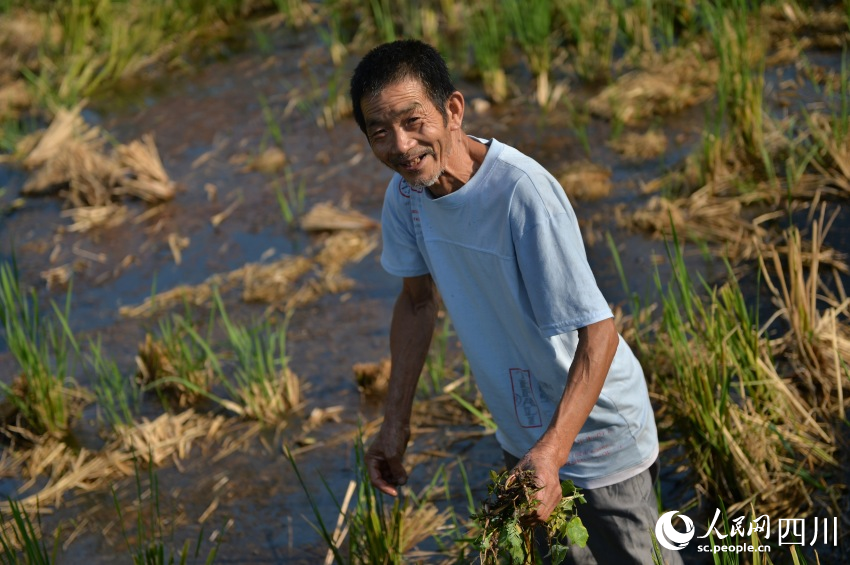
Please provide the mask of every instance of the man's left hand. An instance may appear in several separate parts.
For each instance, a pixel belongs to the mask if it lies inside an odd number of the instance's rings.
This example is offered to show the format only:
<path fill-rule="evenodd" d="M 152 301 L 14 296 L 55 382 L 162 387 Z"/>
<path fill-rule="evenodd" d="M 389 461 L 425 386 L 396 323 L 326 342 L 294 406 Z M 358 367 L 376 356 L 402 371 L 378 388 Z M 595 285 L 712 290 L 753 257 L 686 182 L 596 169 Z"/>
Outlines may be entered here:
<path fill-rule="evenodd" d="M 538 443 L 524 456 L 516 466 L 515 470 L 531 469 L 534 473 L 536 486 L 540 489 L 534 494 L 539 502 L 534 511 L 528 518 L 530 524 L 541 524 L 545 522 L 561 500 L 562 495 L 557 458 L 546 446 Z"/>

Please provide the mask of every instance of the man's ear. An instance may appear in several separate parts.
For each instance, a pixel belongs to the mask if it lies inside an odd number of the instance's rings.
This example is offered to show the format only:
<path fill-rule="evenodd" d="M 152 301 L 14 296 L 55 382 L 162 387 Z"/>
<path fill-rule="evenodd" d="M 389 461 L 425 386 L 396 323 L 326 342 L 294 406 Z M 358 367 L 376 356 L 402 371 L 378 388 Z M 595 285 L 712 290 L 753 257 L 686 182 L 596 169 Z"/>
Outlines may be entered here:
<path fill-rule="evenodd" d="M 450 96 L 447 102 L 447 117 L 450 130 L 458 130 L 462 128 L 465 106 L 465 101 L 463 96 L 460 91 L 455 91 Z"/>

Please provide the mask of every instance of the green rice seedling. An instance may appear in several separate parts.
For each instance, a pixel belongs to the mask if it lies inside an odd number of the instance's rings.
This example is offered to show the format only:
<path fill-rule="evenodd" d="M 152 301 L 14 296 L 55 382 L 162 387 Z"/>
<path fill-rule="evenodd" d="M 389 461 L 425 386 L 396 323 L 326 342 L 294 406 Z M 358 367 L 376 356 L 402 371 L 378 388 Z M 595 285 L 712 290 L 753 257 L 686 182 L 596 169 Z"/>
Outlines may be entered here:
<path fill-rule="evenodd" d="M 72 0 L 67 2 L 30 4 L 29 8 L 38 10 L 42 15 L 45 29 L 50 29 L 51 33 L 45 33 L 36 70 L 25 69 L 24 73 L 30 81 L 44 106 L 71 105 L 86 97 L 158 62 L 168 62 L 197 45 L 198 36 L 213 31 L 214 24 L 230 20 L 244 9 L 243 3 L 232 0 L 216 0 L 201 3 L 185 0 L 170 2 L 146 2 L 135 0 L 125 2 L 97 0 Z"/>
<path fill-rule="evenodd" d="M 383 495 L 372 486 L 363 456 L 363 447 L 361 443 L 356 449 L 356 461 L 358 485 L 354 508 L 349 518 L 349 552 L 352 564 L 404 563 L 404 555 L 416 542 L 413 536 L 415 530 L 433 532 L 440 526 L 432 513 L 430 521 L 424 516 L 413 516 L 414 507 L 409 504 L 408 497 L 394 499 L 391 507 L 387 507 Z"/>
<path fill-rule="evenodd" d="M 698 36 L 700 20 L 696 16 L 698 11 L 697 0 L 640 0 L 636 2 L 620 0 L 611 0 L 611 7 L 616 14 L 622 33 L 623 45 L 628 56 L 641 53 L 652 53 L 672 47 L 683 42 L 678 36 L 685 36 L 685 40 Z"/>
<path fill-rule="evenodd" d="M 470 54 L 466 36 L 470 32 L 469 23 L 470 14 L 475 8 L 475 3 L 458 0 L 431 0 L 431 3 L 439 5 L 438 14 L 435 22 L 429 23 L 429 28 L 437 23 L 437 29 L 424 29 L 422 33 L 437 33 L 432 42 L 446 58 L 449 68 L 454 72 L 468 72 L 470 65 Z"/>
<path fill-rule="evenodd" d="M 441 393 L 443 380 L 452 370 L 449 359 L 449 340 L 454 335 L 449 316 L 443 312 L 442 325 L 436 328 L 425 363 L 424 371 L 428 378 L 420 380 L 420 389 L 431 396 Z"/>
<path fill-rule="evenodd" d="M 502 62 L 507 49 L 510 44 L 508 40 L 509 27 L 501 8 L 501 4 L 493 0 L 485 0 L 472 7 L 469 16 L 470 33 L 466 34 L 473 53 L 476 67 L 481 73 L 483 88 L 492 101 L 498 104 L 507 100 L 508 92 L 507 78 Z"/>
<path fill-rule="evenodd" d="M 96 380 L 93 388 L 98 408 L 99 418 L 112 429 L 132 426 L 140 401 L 140 390 L 137 384 L 131 379 L 122 374 L 116 363 L 104 356 L 99 337 L 98 341 L 89 341 L 89 362 L 94 372 Z"/>
<path fill-rule="evenodd" d="M 844 7 L 846 15 L 846 22 L 848 26 L 848 30 L 850 30 L 850 3 L 844 2 Z"/>
<path fill-rule="evenodd" d="M 8 119 L 0 120 L 0 153 L 5 154 L 14 154 L 21 139 L 39 128 L 34 119 L 25 119 Z"/>
<path fill-rule="evenodd" d="M 397 37 L 402 37 L 422 40 L 423 34 L 423 14 L 429 14 L 430 10 L 422 5 L 424 3 L 417 0 L 397 0 L 391 4 L 395 11 L 398 34 Z M 426 18 L 431 16 L 426 15 Z"/>
<path fill-rule="evenodd" d="M 814 161 L 818 147 L 812 146 L 806 151 L 804 146 L 799 146 L 795 143 L 791 143 L 788 154 L 785 160 L 784 166 L 786 185 L 786 205 L 788 214 L 790 218 L 794 201 L 794 192 L 802 183 L 805 174 Z"/>
<path fill-rule="evenodd" d="M 533 0 L 522 2 L 518 0 L 510 0 L 503 3 L 508 22 L 521 49 L 528 60 L 530 69 L 536 80 L 536 99 L 539 106 L 544 108 L 549 106 L 551 91 L 549 80 L 554 42 L 553 12 L 554 8 L 551 0 Z"/>
<path fill-rule="evenodd" d="M 341 119 L 352 114 L 353 111 L 351 102 L 345 87 L 346 81 L 345 70 L 340 67 L 336 67 L 333 71 L 324 86 L 324 100 L 321 107 L 321 115 L 317 122 L 317 124 L 327 129 L 332 129 L 335 124 Z"/>
<path fill-rule="evenodd" d="M 146 334 L 144 343 L 140 345 L 136 358 L 136 364 L 138 369 L 137 380 L 143 388 L 156 390 L 164 404 L 169 405 L 172 401 L 181 407 L 189 406 L 196 403 L 203 398 L 211 397 L 209 393 L 221 374 L 221 366 L 217 356 L 210 345 L 210 334 L 203 338 L 185 317 L 175 315 L 159 321 L 158 336 Z M 211 332 L 215 313 L 211 313 L 209 327 Z"/>
<path fill-rule="evenodd" d="M 166 530 L 165 523 L 168 519 L 162 514 L 158 477 L 151 462 L 148 467 L 148 483 L 150 492 L 146 493 L 142 483 L 141 475 L 138 465 L 138 460 L 134 460 L 135 482 L 138 507 L 135 522 L 135 540 L 131 541 L 131 537 L 126 528 L 124 515 L 114 487 L 112 491 L 113 500 L 121 527 L 121 532 L 134 565 L 186 565 L 191 557 L 194 563 L 200 555 L 203 542 L 203 530 L 201 530 L 193 545 L 188 538 L 178 550 L 173 544 L 174 532 Z M 219 537 L 214 545 L 207 553 L 204 563 L 208 565 L 215 562 L 221 538 Z M 143 502 L 148 499 L 147 505 Z"/>
<path fill-rule="evenodd" d="M 71 408 L 71 393 L 67 385 L 72 377 L 72 361 L 79 352 L 77 343 L 68 323 L 70 313 L 71 291 L 69 287 L 64 310 L 52 303 L 55 320 L 44 319 L 41 315 L 38 300 L 34 291 L 28 297 L 21 289 L 15 264 L 2 263 L 0 267 L 0 323 L 11 353 L 18 362 L 21 372 L 11 385 L 0 381 L 0 388 L 25 425 L 38 434 L 62 435 L 67 429 Z"/>
<path fill-rule="evenodd" d="M 491 471 L 491 483 L 488 487 L 488 498 L 482 503 L 481 509 L 471 517 L 477 524 L 480 532 L 473 544 L 479 549 L 481 565 L 502 563 L 505 558 L 509 564 L 520 565 L 535 562 L 536 547 L 535 540 L 535 528 L 524 525 L 523 520 L 533 513 L 539 502 L 534 495 L 539 488 L 535 483 L 534 471 L 526 469 L 519 472 L 511 470 L 498 474 Z M 553 565 L 557 565 L 565 559 L 570 545 L 586 546 L 589 534 L 576 513 L 576 506 L 586 501 L 571 481 L 562 481 L 561 485 L 563 497 L 543 526 L 550 549 L 550 558 Z"/>
<path fill-rule="evenodd" d="M 579 1 L 565 0 L 557 0 L 555 4 L 566 25 L 568 39 L 575 44 L 574 68 L 579 77 L 590 82 L 608 81 L 611 76 L 614 54 L 618 31 L 618 12 L 606 1 L 583 0 Z"/>
<path fill-rule="evenodd" d="M 9 193 L 6 187 L 0 187 L 0 216 L 8 215 L 19 209 L 24 207 L 26 203 L 24 198 L 17 198 L 13 199 L 7 203 L 4 201 L 4 197 Z"/>
<path fill-rule="evenodd" d="M 102 2 L 98 5 L 80 0 L 56 5 L 47 15 L 48 21 L 59 25 L 61 32 L 58 42 L 49 36 L 42 47 L 38 74 L 32 73 L 27 76 L 41 99 L 51 106 L 72 105 L 102 86 L 114 81 L 132 68 L 140 64 L 145 54 L 154 52 L 156 44 L 163 39 L 157 27 L 145 25 L 143 34 L 131 28 L 129 14 L 116 10 L 113 2 Z M 151 20 L 142 20 L 135 23 L 152 24 Z M 152 10 L 144 10 L 144 14 L 153 16 Z"/>
<path fill-rule="evenodd" d="M 335 67 L 329 76 L 321 77 L 310 67 L 305 67 L 305 73 L 310 83 L 309 94 L 300 98 L 297 103 L 298 109 L 306 115 L 312 116 L 315 120 L 316 124 L 330 130 L 338 121 L 344 117 L 351 115 L 353 109 L 345 87 L 346 81 L 346 70 L 341 67 Z"/>
<path fill-rule="evenodd" d="M 651 3 L 645 0 L 634 2 L 627 0 L 611 0 L 612 6 L 617 15 L 617 19 L 622 31 L 624 45 L 627 54 L 642 53 L 640 52 L 650 53 L 655 51 L 655 44 L 652 31 Z"/>
<path fill-rule="evenodd" d="M 705 1 L 701 8 L 719 60 L 719 73 L 717 91 L 720 119 L 725 119 L 746 153 L 757 160 L 764 162 L 765 150 L 763 119 L 764 113 L 764 95 L 765 40 L 760 28 L 751 24 L 756 19 L 750 17 L 753 12 L 748 0 L 732 0 L 730 5 L 719 5 Z"/>
<path fill-rule="evenodd" d="M 479 552 L 471 545 L 476 535 L 476 524 L 469 518 L 475 513 L 476 509 L 474 497 L 468 476 L 462 458 L 457 458 L 456 464 L 460 474 L 462 490 L 458 509 L 458 497 L 450 490 L 451 478 L 448 465 L 441 466 L 431 482 L 430 489 L 443 489 L 448 518 L 448 524 L 445 529 L 433 538 L 441 554 L 449 557 L 445 563 L 470 563 L 474 561 L 474 555 Z M 437 479 L 441 479 L 441 487 L 437 486 Z"/>
<path fill-rule="evenodd" d="M 266 97 L 262 93 L 258 97 L 265 126 L 265 130 L 260 144 L 262 148 L 265 148 L 269 138 L 279 147 L 283 148 L 284 142 L 284 137 L 280 125 L 275 117 Z"/>
<path fill-rule="evenodd" d="M 271 39 L 268 33 L 260 26 L 253 26 L 251 29 L 258 51 L 264 56 L 268 56 L 272 54 L 274 50 L 274 47 Z"/>
<path fill-rule="evenodd" d="M 655 31 L 655 36 L 659 38 L 663 48 L 668 48 L 674 46 L 676 42 L 676 26 L 681 10 L 687 9 L 687 2 L 683 2 L 675 0 L 652 1 L 652 13 L 653 27 Z"/>
<path fill-rule="evenodd" d="M 570 123 L 570 128 L 580 143 L 587 157 L 590 158 L 592 151 L 588 128 L 591 121 L 591 117 L 585 108 L 578 108 L 576 104 L 568 101 L 567 105 L 571 116 Z M 622 121 L 616 113 L 612 122 L 615 124 Z"/>
<path fill-rule="evenodd" d="M 297 30 L 302 28 L 309 20 L 311 12 L 310 8 L 308 7 L 309 3 L 302 0 L 274 0 L 274 4 L 283 16 L 286 23 L 290 28 Z"/>
<path fill-rule="evenodd" d="M 351 38 L 345 38 L 343 32 L 343 25 L 342 23 L 344 4 L 341 0 L 333 0 L 328 6 L 323 15 L 323 22 L 317 26 L 317 30 L 330 55 L 333 64 L 337 67 L 341 66 L 348 51 L 347 45 Z"/>
<path fill-rule="evenodd" d="M 393 16 L 393 8 L 390 0 L 369 0 L 369 5 L 370 9 L 369 13 L 374 27 L 376 38 L 379 43 L 394 42 L 397 38 Z"/>
<path fill-rule="evenodd" d="M 655 367 L 655 384 L 664 401 L 665 416 L 670 418 L 700 484 L 710 496 L 734 502 L 753 500 L 769 511 L 795 509 L 809 501 L 806 481 L 807 469 L 834 464 L 832 439 L 810 414 L 811 407 L 778 375 L 769 342 L 763 338 L 734 277 L 730 274 L 728 283 L 716 289 L 702 283 L 708 298 L 701 297 L 687 270 L 680 247 L 674 235 L 674 244 L 668 252 L 672 269 L 671 281 L 665 289 L 656 273 L 656 284 L 662 296 L 663 312 L 653 352 L 645 366 Z"/>
<path fill-rule="evenodd" d="M 437 534 L 448 519 L 448 513 L 439 511 L 427 498 L 438 477 L 418 497 L 409 492 L 393 499 L 392 505 L 387 504 L 385 496 L 372 485 L 365 462 L 362 440 L 359 436 L 355 445 L 355 479 L 350 483 L 348 491 L 341 504 L 334 500 L 340 512 L 336 527 L 333 531 L 325 524 L 310 488 L 304 480 L 291 453 L 286 449 L 286 454 L 313 511 L 317 524 L 312 524 L 328 546 L 331 559 L 339 565 L 403 564 L 407 562 L 405 555 L 421 541 Z M 324 483 L 327 491 L 334 496 L 328 484 Z M 347 552 L 344 543 L 347 536 Z"/>
<path fill-rule="evenodd" d="M 420 22 L 420 36 L 423 41 L 432 45 L 440 46 L 442 36 L 440 15 L 437 10 L 429 6 L 420 6 L 418 10 L 418 13 L 413 16 Z"/>
<path fill-rule="evenodd" d="M 283 171 L 284 185 L 280 185 L 279 181 L 274 181 L 275 192 L 281 213 L 287 225 L 293 226 L 298 218 L 303 214 L 305 209 L 306 189 L 306 181 L 303 177 L 296 181 L 292 168 L 290 166 L 286 166 Z"/>
<path fill-rule="evenodd" d="M 300 379 L 289 367 L 286 346 L 288 318 L 276 328 L 267 320 L 253 329 L 236 325 L 228 315 L 221 297 L 216 293 L 215 298 L 216 306 L 221 318 L 228 346 L 235 355 L 232 380 L 224 379 L 222 383 L 236 402 L 227 402 L 226 407 L 248 418 L 255 419 L 272 426 L 279 424 L 302 404 Z"/>
<path fill-rule="evenodd" d="M 497 431 L 497 425 L 483 404 L 479 402 L 474 403 L 454 392 L 448 392 L 449 396 L 455 400 L 459 404 L 477 420 L 483 427 L 492 432 Z"/>
<path fill-rule="evenodd" d="M 341 529 L 333 530 L 326 525 L 317 503 L 311 494 L 312 488 L 307 485 L 295 461 L 294 457 L 288 447 L 284 446 L 284 452 L 307 499 L 317 523 L 310 523 L 327 545 L 334 564 L 343 565 L 347 563 L 342 546 L 343 538 Z M 341 516 L 345 517 L 350 501 L 350 490 L 341 504 L 337 503 Z M 328 484 L 322 479 L 325 488 L 333 498 L 333 494 Z"/>
<path fill-rule="evenodd" d="M 842 56 L 837 108 L 833 112 L 825 113 L 805 113 L 806 122 L 814 156 L 815 165 L 818 170 L 837 180 L 837 184 L 843 187 L 846 192 L 850 193 L 850 85 L 850 67 L 846 49 Z"/>
<path fill-rule="evenodd" d="M 34 524 L 27 509 L 17 501 L 8 499 L 8 510 L 0 510 L 0 561 L 6 565 L 48 565 L 55 563 L 59 545 L 58 529 L 55 538 L 52 552 L 48 551 L 42 536 L 41 517 L 39 510 L 35 510 L 36 520 Z"/>

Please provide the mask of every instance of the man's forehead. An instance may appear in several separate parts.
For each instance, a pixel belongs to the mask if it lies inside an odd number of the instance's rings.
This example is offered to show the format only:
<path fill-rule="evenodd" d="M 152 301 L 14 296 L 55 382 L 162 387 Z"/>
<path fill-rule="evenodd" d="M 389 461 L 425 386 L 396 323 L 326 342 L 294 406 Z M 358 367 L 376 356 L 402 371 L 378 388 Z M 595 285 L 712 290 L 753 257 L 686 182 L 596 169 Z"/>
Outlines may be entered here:
<path fill-rule="evenodd" d="M 407 84 L 403 82 L 396 82 L 363 99 L 361 105 L 365 115 L 373 115 L 382 117 L 395 117 L 419 109 L 427 108 L 433 105 L 425 94 L 418 82 Z"/>
<path fill-rule="evenodd" d="M 375 91 L 367 98 L 374 103 L 379 101 L 379 99 L 388 99 L 385 101 L 392 101 L 396 99 L 403 98 L 420 99 L 427 98 L 424 87 L 419 80 L 410 77 L 406 77 L 387 84 Z"/>

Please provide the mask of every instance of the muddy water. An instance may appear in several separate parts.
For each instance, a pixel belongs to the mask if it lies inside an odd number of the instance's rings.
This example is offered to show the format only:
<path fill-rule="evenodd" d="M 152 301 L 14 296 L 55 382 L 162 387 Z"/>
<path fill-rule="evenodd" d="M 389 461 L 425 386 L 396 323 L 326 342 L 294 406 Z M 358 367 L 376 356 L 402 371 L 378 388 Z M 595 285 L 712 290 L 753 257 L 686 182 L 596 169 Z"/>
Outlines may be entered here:
<path fill-rule="evenodd" d="M 333 72 L 314 38 L 279 40 L 271 53 L 252 49 L 116 98 L 96 100 L 86 116 L 124 142 L 153 132 L 166 169 L 182 190 L 156 219 L 89 235 L 57 234 L 69 220 L 60 218 L 57 200 L 35 199 L 0 223 L 0 254 L 6 260 L 14 247 L 24 282 L 34 284 L 43 298 L 62 299 L 63 289 L 46 290 L 38 273 L 51 266 L 75 263 L 73 326 L 84 338 L 100 336 L 105 350 L 129 372 L 136 347 L 154 321 L 127 320 L 117 315 L 119 306 L 140 303 L 151 291 L 198 283 L 212 275 L 264 257 L 299 252 L 311 244 L 311 237 L 285 225 L 274 194 L 275 176 L 241 171 L 240 155 L 257 154 L 270 135 L 262 116 L 260 97 L 267 99 L 283 131 L 285 151 L 296 174 L 306 179 L 306 204 L 348 198 L 353 207 L 378 220 L 388 172 L 372 158 L 363 136 L 349 117 L 329 131 L 315 125 L 315 103 L 291 106 L 292 98 Z M 215 462 L 213 448 L 158 471 L 162 512 L 176 519 L 172 534 L 178 545 L 199 532 L 198 519 L 215 499 L 219 505 L 203 526 L 206 534 L 234 519 L 219 550 L 220 563 L 318 563 L 325 556 L 320 539 L 304 518 L 313 519 L 308 502 L 280 448 L 302 425 L 295 416 L 281 438 L 266 434 L 244 451 Z M 377 250 L 345 272 L 357 285 L 344 295 L 330 295 L 298 310 L 290 323 L 291 366 L 308 385 L 306 414 L 314 407 L 344 406 L 342 422 L 326 424 L 312 434 L 321 446 L 297 456 L 299 464 L 327 521 L 335 521 L 335 507 L 318 478 L 320 473 L 340 499 L 353 475 L 351 440 L 326 449 L 320 444 L 353 432 L 361 421 L 376 417 L 378 410 L 362 401 L 352 379 L 351 364 L 386 356 L 389 316 L 400 282 L 382 271 Z M 699 140 L 705 109 L 696 108 L 664 121 L 671 148 L 662 158 L 640 164 L 625 164 L 604 144 L 611 134 L 610 125 L 593 119 L 588 128 L 593 161 L 612 167 L 614 191 L 603 200 L 576 204 L 588 242 L 588 256 L 603 292 L 613 304 L 626 299 L 603 234 L 609 230 L 617 243 L 633 291 L 645 296 L 653 289 L 651 274 L 657 265 L 664 272 L 664 245 L 615 226 L 613 206 L 633 207 L 646 198 L 639 192 L 639 181 L 649 181 L 687 155 Z M 479 113 L 470 110 L 465 125 L 467 132 L 513 144 L 554 171 L 586 156 L 564 109 L 543 116 L 527 102 Z M 127 555 L 108 492 L 72 497 L 72 503 L 44 519 L 46 528 L 61 526 L 64 537 L 74 531 L 74 540 L 64 549 L 62 563 L 113 563 Z M 463 460 L 476 494 L 482 494 L 488 470 L 502 464 L 499 450 L 492 436 L 455 445 L 453 451 Z M 426 484 L 439 463 L 455 463 L 453 457 L 417 467 L 410 480 L 417 490 Z M 688 486 L 666 474 L 668 508 L 682 501 Z M 230 301 L 229 308 L 244 320 L 261 314 L 264 306 Z M 177 266 L 167 243 L 171 233 L 191 240 Z M 133 480 L 117 482 L 118 497 L 130 509 L 135 499 Z M 23 184 L 21 173 L 0 168 L 0 184 L 14 188 Z M 0 373 L 8 383 L 14 363 L 0 342 Z M 211 226 L 210 218 L 239 200 L 239 206 L 218 228 Z M 710 279 L 723 270 L 695 256 L 691 260 Z M 476 85 L 460 84 L 469 99 L 482 96 Z M 456 470 L 451 483 L 455 496 L 462 496 Z M 437 438 L 431 435 L 416 442 L 414 452 Z M 17 481 L 0 481 L 0 490 L 8 493 Z M 89 408 L 81 427 L 96 416 Z M 214 184 L 215 199 L 203 188 Z M 133 212 L 141 213 L 145 207 L 134 203 Z M 81 372 L 80 383 L 88 384 L 87 375 Z M 153 400 L 145 409 L 156 414 Z"/>

